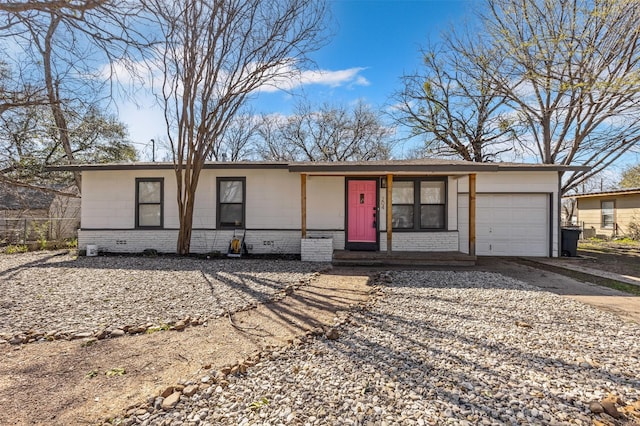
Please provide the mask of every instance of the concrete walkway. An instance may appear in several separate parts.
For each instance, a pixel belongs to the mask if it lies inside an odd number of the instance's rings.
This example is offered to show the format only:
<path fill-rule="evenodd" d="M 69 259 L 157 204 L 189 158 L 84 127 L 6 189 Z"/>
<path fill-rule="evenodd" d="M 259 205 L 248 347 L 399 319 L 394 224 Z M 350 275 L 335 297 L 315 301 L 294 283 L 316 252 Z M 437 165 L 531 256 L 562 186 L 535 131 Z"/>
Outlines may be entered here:
<path fill-rule="evenodd" d="M 567 276 L 544 269 L 547 261 L 551 262 L 551 266 L 561 267 L 557 259 L 529 259 L 529 264 L 518 263 L 517 259 L 479 257 L 477 269 L 495 272 L 515 278 L 548 291 L 589 304 L 605 311 L 611 312 L 626 320 L 640 323 L 640 298 L 620 291 L 588 282 L 582 282 Z M 596 271 L 593 276 L 603 278 L 599 273 L 607 273 L 603 271 Z M 590 274 L 584 270 L 593 268 L 584 268 L 581 273 Z M 540 265 L 540 269 L 535 267 L 536 262 Z M 563 269 L 574 270 L 570 268 Z M 612 279 L 616 278 L 604 277 Z"/>
<path fill-rule="evenodd" d="M 625 283 L 640 286 L 640 277 L 628 275 L 623 275 L 584 266 L 579 264 L 581 258 L 526 258 L 526 260 L 539 263 L 570 270 L 598 277 L 614 280 Z"/>

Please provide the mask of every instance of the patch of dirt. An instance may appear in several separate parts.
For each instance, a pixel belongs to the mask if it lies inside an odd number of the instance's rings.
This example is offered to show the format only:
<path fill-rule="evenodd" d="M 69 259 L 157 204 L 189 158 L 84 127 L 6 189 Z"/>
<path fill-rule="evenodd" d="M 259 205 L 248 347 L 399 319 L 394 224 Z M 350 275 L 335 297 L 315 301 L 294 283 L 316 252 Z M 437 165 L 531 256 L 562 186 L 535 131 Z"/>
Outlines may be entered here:
<path fill-rule="evenodd" d="M 300 288 L 280 301 L 259 305 L 254 309 L 234 314 L 232 320 L 239 327 L 234 327 L 228 318 L 220 318 L 209 322 L 207 326 L 192 327 L 180 332 L 170 331 L 102 340 L 88 346 L 81 340 L 49 342 L 16 346 L 5 344 L 0 346 L 0 407 L 0 425 L 40 424 L 45 425 L 94 424 L 106 419 L 123 414 L 128 407 L 145 402 L 149 396 L 154 396 L 181 380 L 196 379 L 228 365 L 232 365 L 265 348 L 285 346 L 295 337 L 315 328 L 334 324 L 337 318 L 344 317 L 349 310 L 366 302 L 371 291 L 368 274 L 354 272 L 347 269 L 336 269 L 319 276 L 308 285 Z M 113 369 L 124 369 L 125 374 L 109 376 L 104 373 Z"/>
<path fill-rule="evenodd" d="M 640 242 L 629 242 L 621 243 L 614 241 L 596 241 L 588 240 L 579 242 L 578 251 L 578 255 L 585 257 L 579 261 L 583 266 L 602 270 L 623 275 L 628 275 L 640 277 Z"/>

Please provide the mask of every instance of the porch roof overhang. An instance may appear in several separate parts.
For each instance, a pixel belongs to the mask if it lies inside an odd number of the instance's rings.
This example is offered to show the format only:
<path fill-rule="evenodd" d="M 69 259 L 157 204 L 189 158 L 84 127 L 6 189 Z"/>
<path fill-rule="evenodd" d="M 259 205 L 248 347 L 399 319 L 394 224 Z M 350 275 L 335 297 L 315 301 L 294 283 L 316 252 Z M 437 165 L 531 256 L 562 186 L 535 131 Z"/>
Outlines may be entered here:
<path fill-rule="evenodd" d="M 550 171 L 554 172 L 565 171 L 588 171 L 591 167 L 581 166 L 571 166 L 544 164 L 514 163 L 482 163 L 457 160 L 425 159 L 415 160 L 388 160 L 353 162 L 303 162 L 289 163 L 288 168 L 290 172 L 317 174 L 353 175 L 364 174 L 398 174 L 425 173 L 458 175 L 483 172 L 516 171 Z"/>
<path fill-rule="evenodd" d="M 128 163 L 112 163 L 90 164 L 77 164 L 57 165 L 45 167 L 47 171 L 88 171 L 93 170 L 98 171 L 139 170 L 160 170 L 175 169 L 173 162 L 130 162 Z M 210 169 L 287 169 L 289 164 L 285 162 L 269 162 L 247 161 L 240 161 L 238 162 L 205 162 L 203 168 Z"/>
<path fill-rule="evenodd" d="M 384 160 L 362 161 L 326 162 L 279 162 L 257 161 L 221 162 L 208 162 L 204 163 L 203 169 L 218 169 L 222 170 L 237 169 L 280 169 L 295 173 L 344 175 L 373 174 L 404 174 L 419 173 L 448 174 L 452 175 L 485 172 L 514 171 L 588 171 L 590 167 L 580 166 L 570 166 L 546 164 L 518 163 L 482 163 L 459 160 L 429 159 L 417 159 L 413 160 Z M 50 166 L 45 169 L 49 171 L 96 171 L 141 170 L 167 170 L 176 168 L 172 162 L 133 162 L 131 163 L 75 164 Z"/>

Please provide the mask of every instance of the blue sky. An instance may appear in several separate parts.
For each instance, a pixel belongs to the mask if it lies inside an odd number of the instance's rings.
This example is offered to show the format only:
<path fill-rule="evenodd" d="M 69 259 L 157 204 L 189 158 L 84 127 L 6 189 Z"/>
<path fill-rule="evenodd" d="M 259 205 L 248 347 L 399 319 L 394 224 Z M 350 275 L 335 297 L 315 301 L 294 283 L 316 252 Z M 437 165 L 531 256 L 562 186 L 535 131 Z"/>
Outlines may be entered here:
<path fill-rule="evenodd" d="M 327 80 L 313 84 L 306 84 L 303 88 L 306 95 L 317 102 L 342 102 L 347 103 L 363 98 L 367 103 L 381 107 L 388 102 L 393 91 L 399 87 L 402 74 L 416 69 L 420 64 L 420 47 L 425 45 L 428 38 L 435 40 L 441 32 L 462 19 L 470 5 L 469 0 L 335 0 L 330 3 L 336 25 L 333 37 L 325 47 L 312 55 L 319 69 L 332 73 L 343 72 L 342 79 L 327 73 Z M 293 101 L 287 93 L 275 93 L 261 94 L 255 104 L 256 108 L 265 112 L 287 112 Z"/>
<path fill-rule="evenodd" d="M 316 72 L 306 74 L 302 85 L 294 89 L 292 93 L 302 93 L 314 102 L 320 104 L 324 102 L 348 104 L 360 100 L 381 109 L 393 102 L 390 98 L 393 92 L 400 87 L 400 78 L 404 72 L 414 71 L 421 63 L 419 49 L 429 39 L 436 40 L 441 32 L 470 14 L 473 0 L 329 0 L 334 24 L 332 28 L 333 35 L 322 49 L 311 54 L 317 68 Z M 150 138 L 159 141 L 165 139 L 161 109 L 153 106 L 153 101 L 150 97 L 146 100 L 140 98 L 141 107 L 126 103 L 118 105 L 120 119 L 128 125 L 131 139 L 140 151 L 142 160 L 150 160 Z M 290 113 L 295 100 L 289 92 L 261 92 L 252 102 L 253 110 L 258 113 Z"/>

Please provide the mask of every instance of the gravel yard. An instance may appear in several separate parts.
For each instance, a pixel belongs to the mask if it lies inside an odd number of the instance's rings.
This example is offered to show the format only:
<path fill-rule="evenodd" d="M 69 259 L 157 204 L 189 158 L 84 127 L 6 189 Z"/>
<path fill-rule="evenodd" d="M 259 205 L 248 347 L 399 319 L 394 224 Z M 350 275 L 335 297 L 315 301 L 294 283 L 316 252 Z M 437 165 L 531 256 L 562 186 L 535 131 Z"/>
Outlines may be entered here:
<path fill-rule="evenodd" d="M 499 274 L 483 272 L 420 271 L 383 273 L 382 290 L 384 294 L 370 311 L 356 311 L 341 329 L 338 340 L 319 338 L 308 343 L 277 351 L 249 370 L 246 376 L 227 376 L 228 385 L 215 383 L 206 377 L 198 381 L 199 389 L 193 396 L 182 395 L 175 408 L 165 411 L 151 406 L 126 419 L 124 424 L 298 425 L 315 424 L 401 425 L 482 424 L 556 424 L 591 425 L 594 418 L 606 424 L 638 424 L 591 413 L 589 403 L 613 393 L 626 403 L 640 400 L 640 326 L 583 304 L 560 297 Z M 159 407 L 162 399 L 153 401 Z"/>
<path fill-rule="evenodd" d="M 203 320 L 222 315 L 227 311 L 234 312 L 268 300 L 288 286 L 295 286 L 308 281 L 319 265 L 296 261 L 233 259 L 202 259 L 161 256 L 157 257 L 80 257 L 76 259 L 62 252 L 37 252 L 13 255 L 0 255 L 0 339 L 9 340 L 18 335 L 20 339 L 71 338 L 101 331 L 126 330 L 131 326 L 136 327 L 174 323 L 187 317 Z"/>

